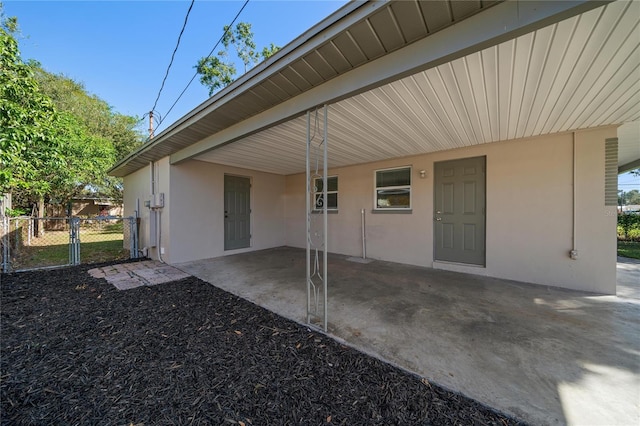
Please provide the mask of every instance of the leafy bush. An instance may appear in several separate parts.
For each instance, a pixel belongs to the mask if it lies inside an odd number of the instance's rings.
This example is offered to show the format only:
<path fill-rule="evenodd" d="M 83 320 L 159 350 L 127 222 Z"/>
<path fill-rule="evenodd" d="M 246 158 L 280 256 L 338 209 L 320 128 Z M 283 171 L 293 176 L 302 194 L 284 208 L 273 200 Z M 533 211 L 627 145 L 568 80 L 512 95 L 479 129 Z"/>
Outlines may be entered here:
<path fill-rule="evenodd" d="M 17 208 L 14 209 L 8 208 L 5 209 L 5 214 L 9 217 L 15 217 L 24 216 L 28 214 L 28 213 L 25 209 Z"/>
<path fill-rule="evenodd" d="M 640 215 L 632 214 L 622 214 L 618 216 L 618 224 L 617 231 L 619 239 L 640 241 Z"/>

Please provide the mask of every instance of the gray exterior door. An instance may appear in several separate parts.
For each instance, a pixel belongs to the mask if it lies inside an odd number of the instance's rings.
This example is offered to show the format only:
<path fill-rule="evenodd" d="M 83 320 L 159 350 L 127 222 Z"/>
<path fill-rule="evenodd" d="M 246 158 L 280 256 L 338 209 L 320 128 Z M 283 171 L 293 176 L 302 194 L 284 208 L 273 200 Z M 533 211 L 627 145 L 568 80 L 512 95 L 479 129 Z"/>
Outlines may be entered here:
<path fill-rule="evenodd" d="M 225 229 L 224 240 L 224 250 L 230 250 L 250 247 L 250 187 L 250 178 L 225 175 L 224 180 L 224 225 Z"/>
<path fill-rule="evenodd" d="M 442 162 L 435 162 L 434 170 L 434 260 L 480 265 L 485 265 L 485 193 L 486 183 L 485 174 L 486 156 Z"/>

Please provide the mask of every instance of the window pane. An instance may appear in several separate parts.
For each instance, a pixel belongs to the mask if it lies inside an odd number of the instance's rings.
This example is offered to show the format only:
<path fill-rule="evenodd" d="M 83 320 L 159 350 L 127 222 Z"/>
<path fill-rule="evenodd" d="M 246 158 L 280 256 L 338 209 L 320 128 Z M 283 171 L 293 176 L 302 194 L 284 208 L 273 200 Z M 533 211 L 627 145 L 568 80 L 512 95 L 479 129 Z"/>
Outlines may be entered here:
<path fill-rule="evenodd" d="M 384 170 L 380 171 L 376 171 L 376 186 L 379 187 L 400 186 L 407 185 L 411 185 L 411 175 L 410 168 L 402 168 L 404 169 Z"/>
<path fill-rule="evenodd" d="M 337 191 L 338 189 L 338 179 L 335 175 L 334 177 L 329 177 L 327 178 L 328 182 L 328 191 Z M 315 188 L 314 192 L 322 192 L 323 190 L 323 179 L 321 178 L 315 178 L 314 181 Z"/>
<path fill-rule="evenodd" d="M 328 193 L 327 196 L 328 201 L 328 205 L 327 208 L 330 209 L 337 209 L 338 194 L 336 193 Z"/>
<path fill-rule="evenodd" d="M 337 193 L 328 193 L 327 195 L 328 203 L 327 208 L 330 209 L 337 209 L 337 205 L 338 195 Z M 322 194 L 316 194 L 315 199 L 315 209 L 318 210 L 322 210 L 323 208 L 323 198 Z"/>
<path fill-rule="evenodd" d="M 329 177 L 327 183 L 327 190 L 330 191 L 338 191 L 338 180 L 337 176 L 333 177 Z"/>
<path fill-rule="evenodd" d="M 376 190 L 377 196 L 376 204 L 377 208 L 410 208 L 410 188 L 399 188 L 401 189 L 385 190 Z"/>

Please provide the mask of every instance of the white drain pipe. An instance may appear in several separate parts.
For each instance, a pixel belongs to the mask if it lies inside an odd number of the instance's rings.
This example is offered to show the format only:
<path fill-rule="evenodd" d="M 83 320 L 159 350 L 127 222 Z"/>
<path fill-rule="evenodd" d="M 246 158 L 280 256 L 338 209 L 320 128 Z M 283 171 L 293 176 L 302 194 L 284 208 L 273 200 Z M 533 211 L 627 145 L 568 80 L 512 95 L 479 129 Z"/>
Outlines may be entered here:
<path fill-rule="evenodd" d="M 361 209 L 361 221 L 362 241 L 362 258 L 366 260 L 366 239 L 365 216 L 365 209 Z"/>
<path fill-rule="evenodd" d="M 573 162 L 573 182 L 572 189 L 573 193 L 572 208 L 572 227 L 573 225 L 572 234 L 572 248 L 569 254 L 571 259 L 574 260 L 578 260 L 577 237 L 577 187 L 576 189 L 577 181 L 577 165 L 576 138 L 576 133 L 572 131 L 572 140 Z"/>

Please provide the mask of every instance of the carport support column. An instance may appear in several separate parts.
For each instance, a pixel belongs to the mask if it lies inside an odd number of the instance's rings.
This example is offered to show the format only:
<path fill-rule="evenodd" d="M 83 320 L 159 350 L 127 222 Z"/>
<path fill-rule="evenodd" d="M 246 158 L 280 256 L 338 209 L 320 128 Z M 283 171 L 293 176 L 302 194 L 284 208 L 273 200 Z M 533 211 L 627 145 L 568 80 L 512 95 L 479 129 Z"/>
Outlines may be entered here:
<path fill-rule="evenodd" d="M 327 283 L 328 279 L 327 266 L 328 235 L 327 206 L 327 156 L 328 134 L 327 121 L 328 107 L 324 104 L 323 111 L 323 123 L 322 136 L 319 130 L 318 109 L 314 110 L 313 124 L 314 128 L 312 133 L 312 112 L 307 110 L 306 177 L 306 230 L 307 234 L 306 249 L 307 321 L 311 325 L 321 325 L 324 331 L 328 329 Z M 316 184 L 318 180 L 322 180 L 322 191 L 318 190 Z"/>

